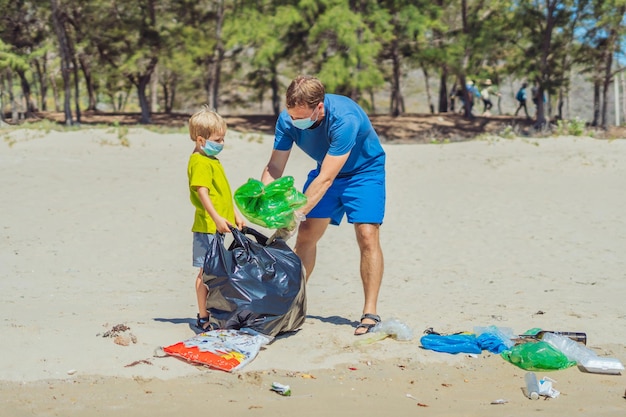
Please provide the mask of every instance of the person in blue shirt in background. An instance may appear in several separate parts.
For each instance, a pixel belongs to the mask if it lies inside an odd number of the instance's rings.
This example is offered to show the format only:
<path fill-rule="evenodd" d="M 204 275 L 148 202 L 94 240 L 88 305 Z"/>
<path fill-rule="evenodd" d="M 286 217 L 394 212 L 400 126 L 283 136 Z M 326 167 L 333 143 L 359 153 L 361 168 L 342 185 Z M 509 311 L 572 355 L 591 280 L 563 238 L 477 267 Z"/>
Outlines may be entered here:
<path fill-rule="evenodd" d="M 526 101 L 527 100 L 526 89 L 529 85 L 525 82 L 524 82 L 521 87 L 518 91 L 516 95 L 516 100 L 517 100 L 519 104 L 517 109 L 515 113 L 515 116 L 517 116 L 520 110 L 523 108 L 526 115 L 527 119 L 531 119 L 530 118 L 527 108 Z"/>
<path fill-rule="evenodd" d="M 294 250 L 302 260 L 308 281 L 316 262 L 317 244 L 330 224 L 339 225 L 345 215 L 349 224 L 354 224 L 356 238 L 360 251 L 360 272 L 364 293 L 364 304 L 360 321 L 354 334 L 361 335 L 368 333 L 381 319 L 377 312 L 377 303 L 383 275 L 384 263 L 379 234 L 379 229 L 384 217 L 386 196 L 385 181 L 385 164 L 386 156 L 379 139 L 367 115 L 359 105 L 348 97 L 325 93 L 325 87 L 317 77 L 300 75 L 292 81 L 286 92 L 286 109 L 281 112 L 276 123 L 274 144 L 270 159 L 263 171 L 261 181 L 267 184 L 282 176 L 294 143 L 315 161 L 317 166 L 309 174 L 304 187 L 307 203 L 293 215 L 298 219 L 307 218 L 300 222 Z"/>

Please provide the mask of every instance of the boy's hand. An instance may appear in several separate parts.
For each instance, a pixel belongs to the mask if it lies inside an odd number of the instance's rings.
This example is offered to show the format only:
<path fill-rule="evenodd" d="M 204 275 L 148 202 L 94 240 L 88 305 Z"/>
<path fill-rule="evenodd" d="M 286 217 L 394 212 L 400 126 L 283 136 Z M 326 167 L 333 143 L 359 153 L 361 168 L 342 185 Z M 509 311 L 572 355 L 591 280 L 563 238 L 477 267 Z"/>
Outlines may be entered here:
<path fill-rule="evenodd" d="M 235 214 L 235 218 L 236 224 L 238 229 L 241 230 L 246 226 L 245 219 L 236 212 Z"/>
<path fill-rule="evenodd" d="M 231 225 L 227 220 L 223 218 L 220 218 L 216 221 L 215 221 L 217 232 L 224 234 L 225 233 L 230 233 L 231 231 L 230 229 Z"/>

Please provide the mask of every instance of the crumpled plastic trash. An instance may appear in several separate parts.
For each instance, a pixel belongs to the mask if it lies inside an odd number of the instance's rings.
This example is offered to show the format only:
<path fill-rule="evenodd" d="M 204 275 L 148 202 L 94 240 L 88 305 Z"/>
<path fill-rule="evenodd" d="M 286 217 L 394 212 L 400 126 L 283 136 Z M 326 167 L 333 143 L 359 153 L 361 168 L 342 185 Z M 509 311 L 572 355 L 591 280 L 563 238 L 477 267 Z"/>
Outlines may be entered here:
<path fill-rule="evenodd" d="M 476 335 L 469 333 L 445 335 L 431 333 L 423 336 L 420 340 L 422 347 L 438 352 L 441 352 L 455 354 L 459 353 L 478 354 L 482 353 L 482 349 L 478 344 Z"/>
<path fill-rule="evenodd" d="M 284 176 L 266 185 L 259 181 L 251 178 L 234 192 L 234 201 L 243 216 L 250 222 L 271 229 L 283 229 L 294 230 L 297 219 L 294 215 L 295 210 L 305 205 L 308 198 L 294 187 L 294 178 L 290 176 Z"/>
<path fill-rule="evenodd" d="M 285 385 L 277 382 L 273 382 L 271 386 L 271 390 L 283 396 L 291 396 L 291 390 L 289 385 Z"/>
<path fill-rule="evenodd" d="M 358 340 L 354 344 L 358 346 L 369 344 L 385 339 L 389 337 L 399 341 L 410 341 L 413 337 L 413 331 L 406 324 L 399 320 L 394 318 L 382 321 L 374 326 L 370 331 L 371 336 Z"/>
<path fill-rule="evenodd" d="M 557 398 L 561 393 L 552 386 L 557 382 L 549 377 L 545 377 L 545 376 L 538 381 L 539 390 L 538 394 L 542 396 L 553 398 Z"/>
<path fill-rule="evenodd" d="M 516 345 L 509 350 L 502 352 L 501 355 L 504 359 L 522 369 L 529 370 L 540 370 L 544 369 L 561 370 L 575 365 L 576 361 L 570 361 L 563 353 L 546 342 L 539 341 L 537 342 L 529 342 Z"/>

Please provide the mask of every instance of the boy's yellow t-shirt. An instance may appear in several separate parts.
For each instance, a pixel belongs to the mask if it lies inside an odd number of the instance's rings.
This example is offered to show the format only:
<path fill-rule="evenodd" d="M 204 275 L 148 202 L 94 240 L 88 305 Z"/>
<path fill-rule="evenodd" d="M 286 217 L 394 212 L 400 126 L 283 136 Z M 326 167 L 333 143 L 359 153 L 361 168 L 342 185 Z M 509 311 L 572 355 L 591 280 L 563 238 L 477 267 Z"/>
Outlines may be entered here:
<path fill-rule="evenodd" d="M 200 200 L 195 187 L 207 187 L 211 201 L 216 211 L 233 225 L 235 224 L 235 217 L 232 193 L 222 165 L 219 160 L 213 157 L 208 157 L 199 153 L 193 153 L 190 157 L 188 165 L 188 174 L 190 193 L 190 199 L 195 208 L 194 222 L 192 228 L 192 232 L 209 233 L 213 234 L 216 233 L 216 226 L 213 220 L 205 209 Z"/>

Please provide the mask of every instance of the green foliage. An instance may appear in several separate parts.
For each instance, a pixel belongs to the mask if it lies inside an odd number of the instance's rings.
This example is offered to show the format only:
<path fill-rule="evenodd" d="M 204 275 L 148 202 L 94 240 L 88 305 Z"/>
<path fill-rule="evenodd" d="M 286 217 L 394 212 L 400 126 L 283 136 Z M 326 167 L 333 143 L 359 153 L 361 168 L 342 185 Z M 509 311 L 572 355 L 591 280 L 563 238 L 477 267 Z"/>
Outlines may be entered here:
<path fill-rule="evenodd" d="M 323 11 L 315 20 L 310 29 L 307 42 L 312 46 L 315 53 L 313 59 L 313 65 L 317 70 L 318 75 L 330 92 L 348 95 L 354 98 L 359 99 L 364 91 L 381 86 L 384 82 L 383 75 L 377 63 L 377 59 L 382 46 L 378 34 L 372 30 L 365 14 L 351 10 L 348 3 L 340 0 L 328 0 L 323 3 L 325 7 Z"/>
<path fill-rule="evenodd" d="M 176 108 L 185 111 L 207 101 L 210 83 L 222 84 L 220 100 L 234 105 L 266 100 L 269 91 L 274 107 L 278 105 L 289 79 L 300 72 L 320 76 L 329 91 L 351 96 L 368 109 L 374 108 L 368 100 L 383 87 L 390 88 L 401 98 L 400 84 L 407 72 L 420 67 L 446 82 L 470 76 L 477 79 L 491 78 L 496 84 L 502 76 L 511 74 L 537 84 L 551 95 L 568 86 L 572 64 L 581 63 L 594 82 L 609 83 L 614 71 L 613 53 L 621 48 L 626 30 L 624 19 L 625 0 L 470 1 L 446 0 L 358 0 L 181 0 L 108 2 L 103 0 L 67 0 L 58 2 L 74 52 L 75 64 L 92 78 L 100 100 L 115 103 L 120 96 L 128 97 L 130 85 L 149 82 L 149 77 L 158 76 L 160 102 L 165 87 Z M 42 83 L 37 77 L 38 65 L 47 65 L 47 78 L 62 93 L 57 37 L 50 22 L 51 4 L 46 0 L 0 1 L 0 69 L 11 69 L 22 77 L 12 77 L 15 88 L 42 89 Z M 212 69 L 222 65 L 216 80 Z M 224 11 L 223 27 L 219 20 L 220 10 Z"/>
<path fill-rule="evenodd" d="M 558 135 L 562 135 L 581 136 L 586 133 L 586 125 L 585 121 L 579 118 L 576 118 L 572 120 L 558 120 L 556 129 L 555 133 Z"/>

